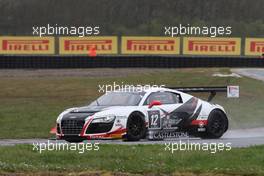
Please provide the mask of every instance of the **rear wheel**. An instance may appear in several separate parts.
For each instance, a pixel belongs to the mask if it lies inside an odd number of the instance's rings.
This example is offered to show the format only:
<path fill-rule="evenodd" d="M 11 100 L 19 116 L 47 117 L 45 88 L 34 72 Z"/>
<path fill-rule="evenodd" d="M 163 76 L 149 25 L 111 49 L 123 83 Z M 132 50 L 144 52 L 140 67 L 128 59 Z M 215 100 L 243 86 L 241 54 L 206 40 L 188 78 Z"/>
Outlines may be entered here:
<path fill-rule="evenodd" d="M 146 135 L 146 129 L 144 116 L 140 113 L 136 112 L 136 113 L 131 114 L 128 119 L 127 124 L 127 132 L 126 137 L 127 141 L 137 141 L 145 137 Z"/>
<path fill-rule="evenodd" d="M 228 120 L 226 116 L 222 111 L 218 110 L 213 110 L 210 114 L 208 120 L 208 124 L 206 129 L 206 133 L 200 137 L 205 138 L 210 138 L 214 139 L 219 138 L 227 131 L 228 127 Z"/>

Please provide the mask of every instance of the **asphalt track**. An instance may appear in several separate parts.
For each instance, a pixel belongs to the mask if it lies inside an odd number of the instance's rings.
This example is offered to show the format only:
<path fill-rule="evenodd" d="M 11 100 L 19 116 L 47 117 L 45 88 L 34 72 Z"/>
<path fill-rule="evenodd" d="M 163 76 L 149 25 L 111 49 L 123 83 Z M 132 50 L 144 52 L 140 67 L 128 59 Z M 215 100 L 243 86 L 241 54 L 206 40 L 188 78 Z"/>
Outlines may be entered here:
<path fill-rule="evenodd" d="M 100 140 L 84 141 L 87 142 L 105 144 L 111 144 L 130 145 L 134 145 L 143 144 L 141 145 L 150 144 L 160 144 L 162 145 L 170 143 L 177 143 L 181 142 L 190 143 L 201 143 L 199 144 L 206 143 L 210 144 L 213 143 L 223 143 L 225 144 L 230 143 L 232 147 L 247 147 L 257 145 L 264 145 L 264 126 L 263 128 L 243 129 L 229 130 L 225 133 L 223 137 L 219 139 L 214 139 L 208 140 L 197 138 L 191 138 L 193 137 L 185 138 L 169 139 L 157 141 L 142 140 L 137 142 L 125 142 L 121 140 Z M 66 143 L 62 140 L 46 139 L 0 139 L 0 146 L 11 146 L 19 144 L 25 144 L 48 143 L 48 142 L 53 143 Z M 264 69 L 232 69 L 232 72 L 245 76 L 264 81 Z"/>
<path fill-rule="evenodd" d="M 143 140 L 135 142 L 127 142 L 120 140 L 89 140 L 83 142 L 87 142 L 105 144 L 110 144 L 131 145 L 136 145 L 143 144 L 141 145 L 152 144 L 163 144 L 184 142 L 185 143 L 201 143 L 199 144 L 205 143 L 209 144 L 214 143 L 222 143 L 226 144 L 229 143 L 233 147 L 247 147 L 257 145 L 264 145 L 264 128 L 256 128 L 252 129 L 248 129 L 230 130 L 221 138 L 219 139 L 204 139 L 188 137 L 183 138 L 169 139 L 157 141 Z M 11 146 L 19 144 L 29 144 L 33 145 L 33 143 L 35 144 L 46 143 L 65 143 L 65 141 L 63 140 L 47 139 L 4 139 L 0 140 L 0 146 Z"/>
<path fill-rule="evenodd" d="M 232 72 L 240 75 L 248 77 L 259 80 L 264 81 L 264 69 L 260 68 L 259 69 L 253 68 L 244 68 L 242 69 L 231 69 Z"/>

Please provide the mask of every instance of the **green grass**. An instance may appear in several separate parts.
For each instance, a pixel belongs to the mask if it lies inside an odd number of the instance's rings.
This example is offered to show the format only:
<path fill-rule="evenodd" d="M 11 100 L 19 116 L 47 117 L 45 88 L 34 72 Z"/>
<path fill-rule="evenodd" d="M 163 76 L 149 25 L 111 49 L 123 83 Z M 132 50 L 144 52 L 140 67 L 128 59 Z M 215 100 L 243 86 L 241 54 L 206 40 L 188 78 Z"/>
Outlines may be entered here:
<path fill-rule="evenodd" d="M 46 151 L 40 154 L 39 152 L 33 150 L 33 145 L 16 145 L 18 146 L 0 147 L 0 172 L 25 172 L 41 172 L 48 171 L 68 173 L 73 172 L 98 171 L 121 172 L 144 174 L 170 174 L 179 172 L 200 173 L 212 173 L 212 175 L 219 173 L 230 175 L 264 175 L 264 146 L 260 146 L 247 148 L 233 149 L 227 151 L 217 152 L 215 155 L 205 151 L 177 151 L 173 153 L 164 150 L 166 145 L 139 145 L 135 146 L 131 145 L 99 145 L 99 151 L 86 151 L 82 154 L 80 154 L 76 151 Z"/>
<path fill-rule="evenodd" d="M 67 108 L 87 104 L 100 95 L 98 92 L 98 84 L 113 84 L 113 82 L 127 84 L 164 84 L 172 86 L 210 86 L 233 85 L 240 85 L 241 91 L 241 97 L 238 99 L 227 99 L 224 94 L 219 94 L 214 101 L 225 107 L 229 115 L 232 128 L 239 128 L 258 127 L 264 125 L 263 110 L 263 104 L 264 96 L 263 92 L 264 84 L 263 82 L 248 78 L 226 78 L 212 77 L 212 74 L 218 72 L 225 73 L 229 73 L 229 69 L 224 68 L 220 69 L 214 68 L 212 69 L 171 69 L 148 72 L 141 74 L 132 74 L 126 77 L 119 76 L 95 77 L 29 77 L 0 77 L 0 81 L 1 85 L 0 90 L 0 122 L 1 126 L 0 131 L 0 138 L 45 138 L 50 136 L 49 131 L 54 124 L 58 114 Z M 104 72 L 104 68 L 100 71 Z M 117 71 L 113 68 L 113 72 Z"/>

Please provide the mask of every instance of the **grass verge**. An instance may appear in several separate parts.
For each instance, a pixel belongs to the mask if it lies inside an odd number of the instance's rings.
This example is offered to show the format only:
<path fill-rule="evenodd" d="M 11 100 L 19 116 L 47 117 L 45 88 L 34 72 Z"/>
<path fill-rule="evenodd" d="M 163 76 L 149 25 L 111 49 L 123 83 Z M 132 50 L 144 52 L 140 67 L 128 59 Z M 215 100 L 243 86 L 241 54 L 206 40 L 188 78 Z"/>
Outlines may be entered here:
<path fill-rule="evenodd" d="M 224 106 L 229 114 L 230 120 L 231 128 L 242 128 L 259 127 L 264 126 L 263 107 L 264 94 L 263 93 L 264 83 L 250 78 L 213 77 L 212 74 L 217 73 L 230 73 L 229 69 L 223 68 L 219 69 L 215 68 L 200 69 L 156 69 L 146 71 L 130 72 L 124 76 L 124 68 L 119 75 L 117 69 L 107 69 L 108 74 L 103 74 L 106 70 L 104 69 L 98 69 L 96 73 L 102 73 L 99 77 L 90 74 L 79 76 L 75 73 L 73 76 L 67 75 L 56 77 L 53 72 L 53 76 L 46 76 L 36 71 L 37 76 L 32 75 L 28 76 L 0 76 L 1 87 L 0 90 L 0 122 L 1 126 L 0 131 L 0 138 L 45 138 L 49 137 L 49 130 L 54 126 L 57 115 L 65 109 L 70 107 L 81 106 L 87 104 L 102 94 L 98 93 L 98 85 L 118 83 L 119 84 L 163 84 L 171 86 L 211 86 L 234 85 L 239 85 L 241 90 L 241 97 L 238 99 L 227 99 L 225 94 L 219 94 L 214 101 Z M 92 71 L 87 69 L 86 72 Z"/>
<path fill-rule="evenodd" d="M 214 154 L 204 151 L 177 151 L 173 153 L 164 150 L 165 146 L 163 145 L 105 145 L 99 145 L 100 149 L 97 151 L 87 151 L 80 155 L 77 151 L 46 151 L 40 154 L 39 152 L 33 150 L 33 145 L 18 145 L 16 146 L 0 147 L 0 173 L 24 173 L 28 174 L 32 172 L 35 173 L 49 172 L 61 174 L 78 173 L 108 173 L 124 173 L 146 175 L 173 175 L 188 173 L 190 175 L 198 175 L 202 173 L 208 173 L 208 176 L 213 175 L 218 175 L 222 174 L 227 175 L 255 175 L 253 176 L 264 175 L 264 146 L 259 146 L 247 148 L 237 148 L 227 151 L 218 152 Z"/>

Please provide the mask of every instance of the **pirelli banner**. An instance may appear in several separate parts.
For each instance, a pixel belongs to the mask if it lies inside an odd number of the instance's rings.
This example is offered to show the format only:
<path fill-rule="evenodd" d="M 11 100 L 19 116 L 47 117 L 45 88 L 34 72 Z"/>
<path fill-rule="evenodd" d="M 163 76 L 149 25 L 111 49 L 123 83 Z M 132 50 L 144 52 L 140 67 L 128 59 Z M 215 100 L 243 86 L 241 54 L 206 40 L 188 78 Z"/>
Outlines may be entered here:
<path fill-rule="evenodd" d="M 196 37 L 184 37 L 183 42 L 183 54 L 186 55 L 241 55 L 241 39 L 239 38 L 224 38 Z"/>
<path fill-rule="evenodd" d="M 2 36 L 4 37 L 0 37 L 0 54 L 20 55 L 44 55 L 55 54 L 54 38 L 52 37 L 12 37 Z"/>
<path fill-rule="evenodd" d="M 264 54 L 264 38 L 246 38 L 245 43 L 245 55 L 252 56 L 262 56 L 260 55 Z"/>
<path fill-rule="evenodd" d="M 176 55 L 180 54 L 180 38 L 164 37 L 122 37 L 121 54 L 140 54 L 145 55 L 143 54 L 152 55 Z"/>
<path fill-rule="evenodd" d="M 117 38 L 118 37 L 107 37 L 102 36 L 98 37 L 60 37 L 59 40 L 59 54 L 66 55 L 86 55 L 88 54 L 90 50 L 94 49 L 96 52 L 96 54 L 116 54 L 118 53 Z"/>
<path fill-rule="evenodd" d="M 264 52 L 264 38 L 239 38 L 217 37 L 213 38 L 209 37 L 182 37 L 182 41 L 180 37 L 133 36 L 126 36 L 119 38 L 116 36 L 100 36 L 78 37 L 62 37 L 54 38 L 56 37 L 18 36 L 0 36 L 0 55 L 79 55 L 115 55 L 119 54 L 130 55 L 179 55 L 216 56 L 261 56 Z M 244 46 L 240 46 L 242 42 Z M 244 52 L 241 52 L 242 48 Z"/>

